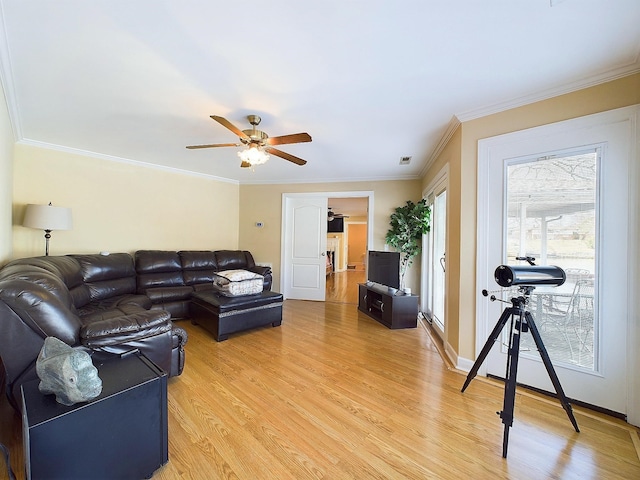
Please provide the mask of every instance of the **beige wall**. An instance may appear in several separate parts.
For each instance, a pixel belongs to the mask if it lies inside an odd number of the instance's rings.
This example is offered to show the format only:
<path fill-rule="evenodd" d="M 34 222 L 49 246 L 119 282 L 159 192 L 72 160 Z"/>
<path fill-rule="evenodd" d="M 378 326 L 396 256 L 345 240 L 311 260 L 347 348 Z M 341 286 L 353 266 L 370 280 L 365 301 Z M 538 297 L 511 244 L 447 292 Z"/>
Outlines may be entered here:
<path fill-rule="evenodd" d="M 367 246 L 367 224 L 362 224 L 348 223 L 348 264 L 358 264 L 366 262 Z"/>
<path fill-rule="evenodd" d="M 132 252 L 139 249 L 233 249 L 238 248 L 239 188 L 237 184 L 131 164 L 97 159 L 58 151 L 23 145 L 15 145 L 13 208 L 13 247 L 12 258 L 44 254 L 44 232 L 21 226 L 25 205 L 31 203 L 70 207 L 73 214 L 73 230 L 52 232 L 50 254 L 82 253 L 106 251 L 115 252 Z"/>
<path fill-rule="evenodd" d="M 448 211 L 446 239 L 446 256 L 447 272 L 451 272 L 446 277 L 446 285 L 445 314 L 448 321 L 446 332 L 446 341 L 457 351 L 459 336 L 460 299 L 459 295 L 462 272 L 468 272 L 470 268 L 461 268 L 460 262 L 461 256 L 461 243 L 460 239 L 461 223 L 463 212 L 462 203 L 458 200 L 462 197 L 461 186 L 460 161 L 461 153 L 462 129 L 460 125 L 454 133 L 443 150 L 430 168 L 428 173 L 423 179 L 422 189 L 425 194 L 430 184 L 443 168 L 448 167 L 448 188 L 447 195 Z"/>
<path fill-rule="evenodd" d="M 373 245 L 369 249 L 383 249 L 385 236 L 389 226 L 389 217 L 395 208 L 404 204 L 407 200 L 418 201 L 421 197 L 421 184 L 419 180 L 399 181 L 355 182 L 278 185 L 240 185 L 240 213 L 239 240 L 240 248 L 250 250 L 258 263 L 272 263 L 274 274 L 274 290 L 280 290 L 281 235 L 282 193 L 289 193 L 374 191 Z M 419 291 L 419 270 L 420 260 L 418 256 L 407 276 L 407 285 L 415 291 Z M 257 221 L 265 222 L 263 228 L 254 227 Z"/>
<path fill-rule="evenodd" d="M 445 162 L 450 166 L 450 189 L 448 198 L 450 210 L 449 244 L 451 256 L 447 256 L 450 274 L 447 297 L 449 333 L 446 339 L 460 357 L 473 360 L 475 356 L 475 301 L 478 291 L 475 281 L 477 170 L 477 144 L 480 139 L 636 104 L 640 104 L 640 73 L 617 80 L 463 123 L 456 134 L 423 179 L 424 186 L 435 176 Z"/>
<path fill-rule="evenodd" d="M 12 249 L 12 231 L 11 227 L 12 203 L 12 196 L 13 190 L 12 186 L 14 137 L 10 122 L 7 106 L 1 84 L 0 85 L 0 265 L 10 257 Z"/>

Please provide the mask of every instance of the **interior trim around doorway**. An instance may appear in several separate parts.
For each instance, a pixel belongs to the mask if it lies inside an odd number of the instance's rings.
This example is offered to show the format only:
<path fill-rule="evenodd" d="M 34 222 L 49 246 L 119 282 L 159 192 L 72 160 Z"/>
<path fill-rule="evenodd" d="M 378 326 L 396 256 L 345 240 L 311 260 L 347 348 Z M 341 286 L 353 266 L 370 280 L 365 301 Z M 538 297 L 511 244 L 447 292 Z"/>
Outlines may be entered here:
<path fill-rule="evenodd" d="M 281 216 L 282 220 L 281 235 L 280 283 L 280 285 L 285 285 L 285 281 L 284 276 L 286 271 L 286 256 L 285 252 L 286 234 L 288 230 L 286 210 L 287 200 L 292 198 L 309 197 L 325 197 L 327 200 L 331 198 L 368 198 L 367 225 L 367 245 L 369 249 L 373 244 L 374 220 L 374 191 L 334 191 L 332 192 L 315 192 L 293 193 L 282 193 L 282 211 Z"/>

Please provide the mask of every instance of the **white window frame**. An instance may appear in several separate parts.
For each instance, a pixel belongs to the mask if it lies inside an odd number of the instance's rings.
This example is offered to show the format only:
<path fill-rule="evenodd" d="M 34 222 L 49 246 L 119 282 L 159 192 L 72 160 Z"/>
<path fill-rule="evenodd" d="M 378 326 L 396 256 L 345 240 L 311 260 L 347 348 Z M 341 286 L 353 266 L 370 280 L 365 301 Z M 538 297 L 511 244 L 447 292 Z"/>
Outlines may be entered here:
<path fill-rule="evenodd" d="M 423 236 L 422 247 L 422 261 L 421 270 L 422 274 L 421 285 L 421 310 L 426 319 L 432 326 L 445 345 L 447 336 L 447 305 L 445 299 L 444 312 L 444 330 L 435 322 L 433 322 L 433 295 L 432 284 L 433 268 L 440 268 L 440 263 L 438 258 L 434 258 L 433 250 L 434 244 L 434 239 L 431 231 Z M 433 205 L 435 200 L 436 192 L 449 191 L 449 165 L 447 164 L 441 169 L 423 192 L 422 198 L 426 199 L 428 204 L 431 208 L 431 215 L 433 220 Z M 449 199 L 446 206 L 446 232 L 445 237 L 449 243 Z M 445 272 L 445 291 L 447 283 L 447 272 Z"/>

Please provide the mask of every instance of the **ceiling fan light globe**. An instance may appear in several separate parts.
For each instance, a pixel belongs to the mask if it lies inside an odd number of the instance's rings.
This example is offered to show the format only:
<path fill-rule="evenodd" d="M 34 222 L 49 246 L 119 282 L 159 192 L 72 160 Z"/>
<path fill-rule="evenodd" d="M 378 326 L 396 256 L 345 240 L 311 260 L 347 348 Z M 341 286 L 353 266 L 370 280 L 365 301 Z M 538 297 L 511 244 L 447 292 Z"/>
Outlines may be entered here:
<path fill-rule="evenodd" d="M 242 162 L 250 164 L 252 166 L 260 165 L 266 163 L 269 159 L 269 155 L 263 150 L 253 145 L 248 148 L 237 153 Z"/>

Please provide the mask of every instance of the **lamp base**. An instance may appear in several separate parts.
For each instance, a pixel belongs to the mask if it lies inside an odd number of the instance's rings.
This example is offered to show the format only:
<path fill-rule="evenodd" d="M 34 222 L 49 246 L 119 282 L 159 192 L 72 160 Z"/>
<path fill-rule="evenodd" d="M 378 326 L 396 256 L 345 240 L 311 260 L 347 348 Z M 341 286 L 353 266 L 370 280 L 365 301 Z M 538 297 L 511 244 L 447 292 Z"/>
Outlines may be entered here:
<path fill-rule="evenodd" d="M 49 256 L 49 241 L 51 237 L 51 230 L 44 230 L 45 232 L 45 236 L 44 234 L 45 240 L 45 246 L 46 244 L 45 251 L 45 256 Z"/>

